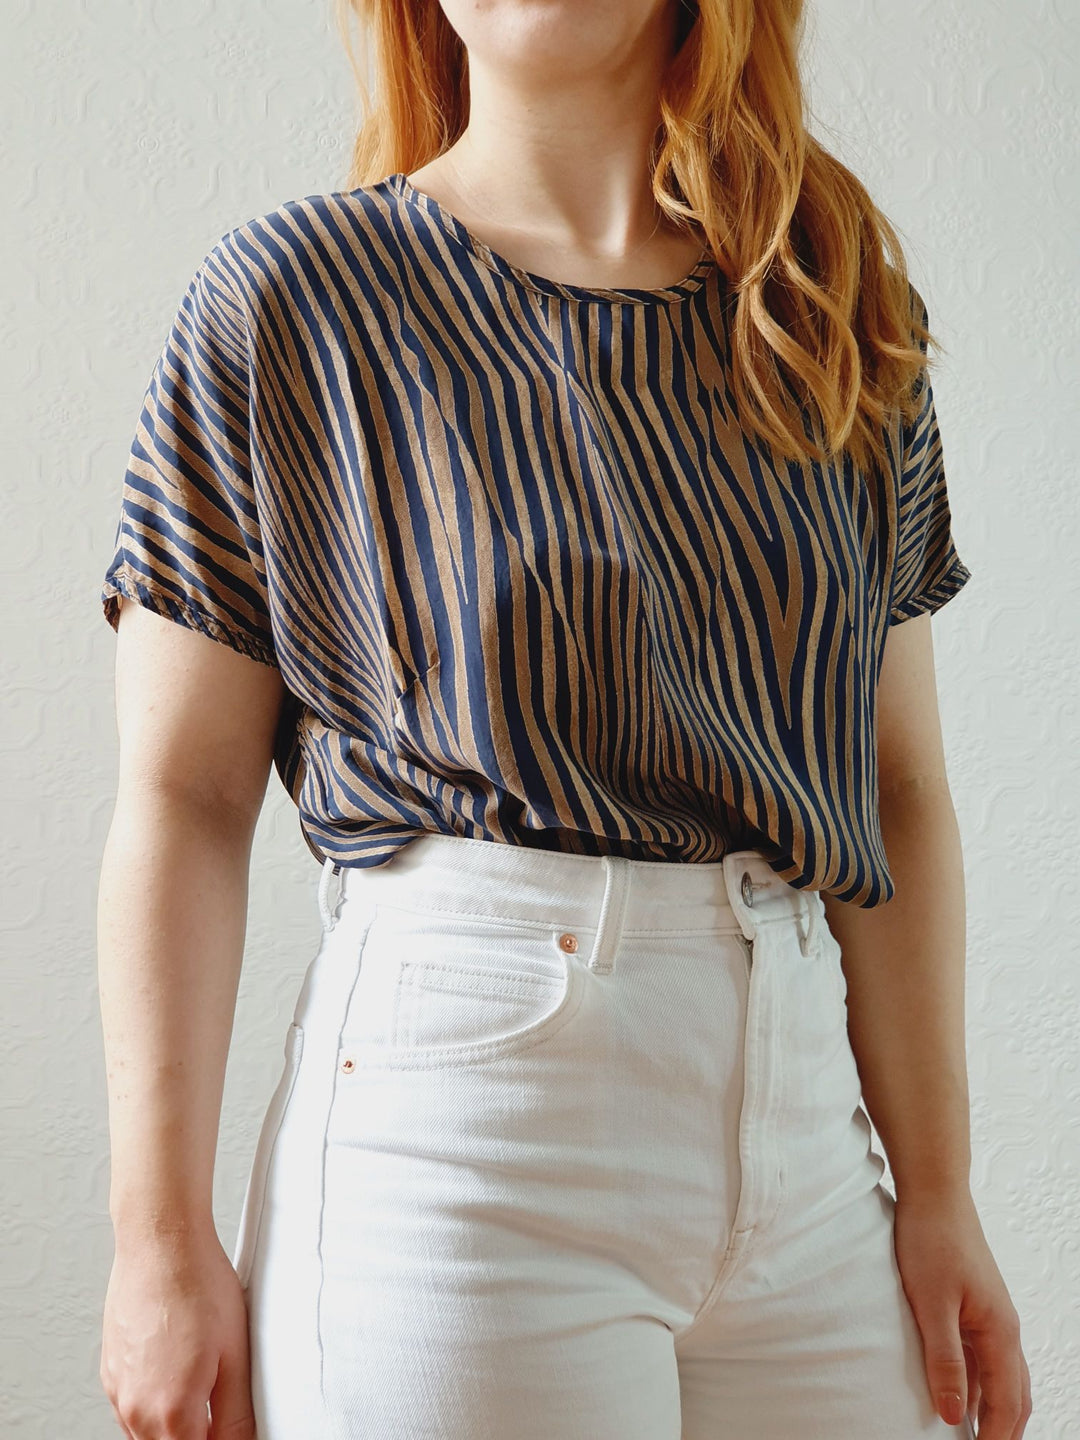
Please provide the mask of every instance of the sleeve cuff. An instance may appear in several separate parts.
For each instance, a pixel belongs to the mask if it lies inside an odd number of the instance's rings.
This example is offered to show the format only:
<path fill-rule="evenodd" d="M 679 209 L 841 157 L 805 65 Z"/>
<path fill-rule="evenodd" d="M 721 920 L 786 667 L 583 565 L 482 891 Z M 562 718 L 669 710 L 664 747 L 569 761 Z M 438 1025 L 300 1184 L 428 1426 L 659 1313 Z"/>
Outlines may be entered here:
<path fill-rule="evenodd" d="M 118 600 L 123 597 L 150 609 L 163 616 L 229 646 L 238 652 L 269 666 L 278 667 L 276 652 L 271 640 L 222 620 L 188 601 L 183 601 L 124 573 L 115 572 L 101 587 L 100 598 L 105 618 L 115 631 L 118 626 L 120 605 Z"/>
<path fill-rule="evenodd" d="M 971 577 L 971 573 L 960 557 L 955 555 L 947 570 L 935 581 L 892 605 L 889 612 L 889 624 L 895 624 L 923 613 L 932 613 L 938 610 L 962 588 Z"/>

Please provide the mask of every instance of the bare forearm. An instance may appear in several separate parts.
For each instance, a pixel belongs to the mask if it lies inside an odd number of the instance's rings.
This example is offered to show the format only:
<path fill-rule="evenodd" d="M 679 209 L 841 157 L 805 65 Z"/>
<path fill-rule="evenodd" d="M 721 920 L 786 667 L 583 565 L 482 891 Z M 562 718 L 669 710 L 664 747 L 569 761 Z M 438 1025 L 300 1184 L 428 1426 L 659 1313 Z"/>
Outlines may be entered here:
<path fill-rule="evenodd" d="M 897 893 L 886 905 L 866 910 L 825 899 L 829 923 L 842 947 L 848 987 L 849 1034 L 862 1081 L 864 1102 L 885 1147 L 899 1197 L 958 1192 L 968 1189 L 970 1168 L 969 1104 L 964 1018 L 966 923 L 961 843 L 951 798 L 944 781 L 881 799 L 882 832 Z"/>
<path fill-rule="evenodd" d="M 103 855 L 98 904 L 98 974 L 108 1093 L 111 1158 L 110 1212 L 117 1234 L 151 1235 L 212 1228 L 212 1182 L 224 1077 L 243 950 L 251 824 L 203 800 L 142 785 L 121 791 Z"/>

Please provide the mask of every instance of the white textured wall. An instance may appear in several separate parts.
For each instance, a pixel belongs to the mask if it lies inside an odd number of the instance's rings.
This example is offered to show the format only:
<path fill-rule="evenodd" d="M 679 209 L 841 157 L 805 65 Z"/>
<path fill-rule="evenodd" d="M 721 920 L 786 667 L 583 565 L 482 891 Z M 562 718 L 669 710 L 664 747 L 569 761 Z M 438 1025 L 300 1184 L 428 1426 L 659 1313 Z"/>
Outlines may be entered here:
<path fill-rule="evenodd" d="M 107 1124 L 96 988 L 94 919 L 98 862 L 112 803 L 115 769 L 112 674 L 115 639 L 101 617 L 96 594 L 113 539 L 122 473 L 142 394 L 177 302 L 202 255 L 225 230 L 287 199 L 343 184 L 352 118 L 351 86 L 325 0 L 48 7 L 13 2 L 5 8 L 4 289 L 0 302 L 3 424 L 4 753 L 0 922 L 4 933 L 3 1148 L 6 1177 L 0 1298 L 1 1430 L 16 1440 L 74 1433 L 87 1440 L 120 1433 L 98 1383 L 100 1313 L 113 1247 L 107 1211 Z M 959 547 L 974 577 L 933 623 L 950 769 L 965 844 L 969 903 L 968 1042 L 973 1105 L 974 1183 L 985 1228 L 1020 1311 L 1036 1401 L 1026 1440 L 1064 1440 L 1077 1434 L 1080 1356 L 1080 1006 L 1077 967 L 1079 589 L 1068 567 L 1080 551 L 1077 450 L 1080 15 L 1069 0 L 946 0 L 900 7 L 882 0 L 825 0 L 810 21 L 815 128 L 862 176 L 908 240 L 912 274 L 951 353 L 935 379 Z M 248 946 L 226 1092 L 215 1198 L 223 1242 L 230 1247 L 255 1130 L 281 1061 L 281 1039 L 317 936 L 316 869 L 275 776 L 256 840 Z"/>

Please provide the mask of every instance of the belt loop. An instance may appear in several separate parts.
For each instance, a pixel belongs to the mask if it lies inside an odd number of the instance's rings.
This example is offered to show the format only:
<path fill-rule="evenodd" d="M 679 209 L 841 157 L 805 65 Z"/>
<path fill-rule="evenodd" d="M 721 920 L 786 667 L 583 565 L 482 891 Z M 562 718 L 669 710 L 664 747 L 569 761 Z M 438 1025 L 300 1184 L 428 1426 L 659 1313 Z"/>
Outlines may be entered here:
<path fill-rule="evenodd" d="M 605 854 L 600 857 L 604 866 L 605 884 L 593 949 L 588 962 L 589 967 L 594 973 L 607 974 L 613 970 L 615 952 L 621 932 L 629 886 L 630 860 L 626 857 Z"/>
<path fill-rule="evenodd" d="M 328 856 L 324 860 L 318 890 L 318 902 L 324 931 L 332 930 L 336 922 L 335 913 L 341 897 L 341 889 L 339 886 L 338 899 L 332 912 L 328 904 L 328 893 L 331 876 L 339 873 L 340 867 L 333 861 L 332 857 Z"/>

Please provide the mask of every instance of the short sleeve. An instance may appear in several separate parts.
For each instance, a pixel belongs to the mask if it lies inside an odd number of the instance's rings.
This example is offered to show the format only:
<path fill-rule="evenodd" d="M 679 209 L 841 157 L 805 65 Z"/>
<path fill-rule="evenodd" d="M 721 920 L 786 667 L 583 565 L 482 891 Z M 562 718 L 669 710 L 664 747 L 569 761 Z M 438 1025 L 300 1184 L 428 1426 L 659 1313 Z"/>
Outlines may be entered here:
<path fill-rule="evenodd" d="M 963 587 L 971 575 L 955 548 L 941 441 L 931 380 L 925 365 L 916 384 L 918 409 L 913 419 L 904 423 L 901 429 L 897 558 L 889 609 L 891 625 L 922 613 L 936 611 Z M 913 302 L 925 325 L 929 322 L 925 304 L 912 286 Z"/>
<path fill-rule="evenodd" d="M 231 285 L 223 239 L 203 259 L 183 296 L 147 388 L 128 459 L 112 554 L 99 595 L 105 618 L 117 628 L 121 595 L 266 664 L 276 665 L 263 550 L 252 477 L 249 423 L 249 345 L 244 313 Z"/>

